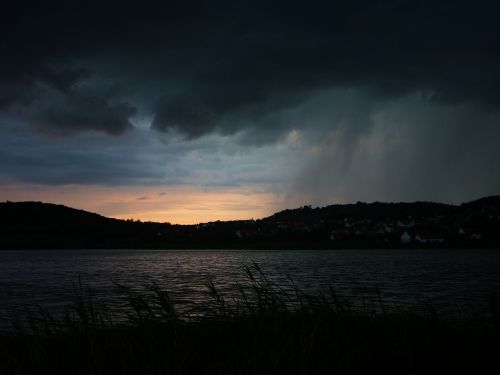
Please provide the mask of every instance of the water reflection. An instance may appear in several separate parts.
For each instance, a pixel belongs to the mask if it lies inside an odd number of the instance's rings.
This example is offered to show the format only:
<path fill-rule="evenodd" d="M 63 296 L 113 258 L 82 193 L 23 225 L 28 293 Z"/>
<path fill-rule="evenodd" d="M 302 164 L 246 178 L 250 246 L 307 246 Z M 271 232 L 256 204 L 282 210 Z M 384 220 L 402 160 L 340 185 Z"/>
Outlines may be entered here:
<path fill-rule="evenodd" d="M 283 251 L 184 251 L 120 250 L 77 250 L 73 251 L 0 251 L 0 321 L 8 319 L 9 310 L 16 306 L 27 305 L 40 305 L 50 309 L 56 309 L 67 304 L 73 293 L 72 287 L 80 277 L 84 285 L 90 289 L 96 298 L 119 309 L 123 302 L 114 292 L 116 283 L 127 285 L 138 291 L 143 290 L 145 281 L 153 281 L 169 291 L 173 300 L 182 306 L 204 303 L 208 298 L 204 284 L 211 278 L 221 292 L 231 295 L 236 285 L 246 281 L 241 267 L 254 261 L 259 264 L 270 279 L 279 285 L 290 288 L 289 277 L 304 291 L 313 293 L 323 288 L 332 286 L 338 294 L 351 299 L 355 303 L 360 304 L 375 300 L 379 291 L 386 306 L 420 310 L 430 305 L 440 312 L 460 307 L 469 311 L 484 312 L 488 311 L 488 297 L 493 290 L 499 296 L 500 288 L 500 252 L 489 250 L 385 250 Z"/>

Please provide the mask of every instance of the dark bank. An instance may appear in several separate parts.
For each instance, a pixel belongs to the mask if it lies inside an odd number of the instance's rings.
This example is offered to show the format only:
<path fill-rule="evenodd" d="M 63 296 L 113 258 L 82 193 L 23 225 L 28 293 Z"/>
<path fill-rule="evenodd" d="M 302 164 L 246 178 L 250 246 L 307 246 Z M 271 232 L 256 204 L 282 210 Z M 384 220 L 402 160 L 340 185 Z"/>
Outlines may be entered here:
<path fill-rule="evenodd" d="M 466 314 L 455 320 L 442 319 L 431 307 L 424 315 L 388 309 L 381 298 L 356 309 L 331 287 L 315 295 L 305 293 L 298 288 L 288 293 L 268 279 L 256 263 L 244 267 L 247 283 L 239 286 L 238 297 L 229 299 L 219 291 L 214 283 L 208 282 L 205 287 L 212 300 L 187 312 L 179 312 L 166 291 L 153 282 L 146 285 L 146 291 L 139 293 L 123 285 L 116 285 L 126 296 L 126 317 L 119 319 L 103 306 L 97 303 L 81 284 L 75 288 L 73 301 L 64 314 L 55 315 L 43 310 L 20 311 L 15 322 L 16 331 L 0 336 L 0 371 L 7 374 L 106 374 L 110 373 L 133 374 L 188 374 L 193 373 L 216 374 L 302 374 L 319 373 L 351 374 L 368 373 L 383 374 L 484 373 L 497 370 L 500 345 L 500 329 L 496 295 L 489 296 L 490 314 L 485 319 Z"/>
<path fill-rule="evenodd" d="M 427 202 L 401 203 L 361 203 L 313 208 L 309 206 L 281 211 L 271 216 L 258 220 L 220 221 L 190 225 L 178 225 L 174 224 L 111 219 L 95 214 L 62 206 L 37 202 L 0 203 L 0 249 L 105 249 L 109 248 L 130 249 L 144 248 L 153 249 L 326 249 L 367 248 L 500 248 L 500 196 L 493 196 L 458 205 L 451 205 Z"/>

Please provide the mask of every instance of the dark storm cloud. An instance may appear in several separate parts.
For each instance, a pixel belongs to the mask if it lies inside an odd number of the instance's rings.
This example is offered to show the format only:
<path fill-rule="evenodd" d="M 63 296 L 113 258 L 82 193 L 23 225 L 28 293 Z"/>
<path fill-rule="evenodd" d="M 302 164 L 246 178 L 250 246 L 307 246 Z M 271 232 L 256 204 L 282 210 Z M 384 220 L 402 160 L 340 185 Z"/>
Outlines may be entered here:
<path fill-rule="evenodd" d="M 113 97 L 99 96 L 100 88 L 90 95 L 79 96 L 78 86 L 100 72 L 99 59 L 112 60 L 121 77 L 141 77 L 135 86 L 154 84 L 155 88 L 142 95 L 139 102 L 153 104 L 152 128 L 161 131 L 175 131 L 190 139 L 212 132 L 227 134 L 248 131 L 254 140 L 262 128 L 262 141 L 277 139 L 288 126 L 275 121 L 274 113 L 297 105 L 319 90 L 330 88 L 362 88 L 378 99 L 398 97 L 417 91 L 422 92 L 425 100 L 438 105 L 453 105 L 468 101 L 484 109 L 497 110 L 500 97 L 499 6 L 496 1 L 392 1 L 309 2 L 280 1 L 270 2 L 199 1 L 195 2 L 126 1 L 51 3 L 8 5 L 2 17 L 4 31 L 1 38 L 2 60 L 0 64 L 0 110 L 5 111 L 15 103 L 18 107 L 49 94 L 39 88 L 48 86 L 62 97 L 56 106 L 31 111 L 37 115 L 29 120 L 36 125 L 60 131 L 67 125 L 69 134 L 88 129 L 118 134 L 129 128 L 134 105 L 116 93 Z M 89 106 L 95 106 L 95 114 L 88 117 L 82 116 Z M 97 61 L 90 69 L 85 63 L 91 59 Z"/>
<path fill-rule="evenodd" d="M 184 92 L 161 101 L 157 107 L 153 128 L 160 130 L 176 129 L 190 138 L 210 132 L 231 133 L 241 130 L 251 131 L 268 127 L 267 115 L 286 108 L 292 108 L 318 91 L 328 88 L 360 88 L 371 94 L 375 100 L 401 97 L 417 91 L 422 92 L 424 100 L 437 105 L 454 105 L 469 101 L 482 109 L 497 110 L 500 97 L 499 42 L 499 31 L 495 18 L 498 8 L 495 2 L 483 2 L 472 8 L 468 2 L 414 2 L 404 1 L 362 2 L 358 1 L 341 4 L 298 6 L 292 2 L 285 6 L 273 5 L 228 11 L 234 18 L 235 29 L 231 30 L 233 24 L 222 21 L 222 25 L 209 29 L 202 39 L 211 49 L 199 48 L 197 58 L 201 63 L 196 66 L 188 95 Z M 275 121 L 273 127 L 284 125 Z"/>
<path fill-rule="evenodd" d="M 84 81 L 88 76 L 87 70 L 80 68 L 50 68 L 41 67 L 39 71 L 30 78 L 22 77 L 13 77 L 0 81 L 0 111 L 15 119 L 29 122 L 41 132 L 62 135 L 69 135 L 89 130 L 99 131 L 114 135 L 121 134 L 133 127 L 129 117 L 135 114 L 136 109 L 117 95 L 115 90 L 111 90 L 88 84 Z"/>
<path fill-rule="evenodd" d="M 125 102 L 110 103 L 110 95 L 94 89 L 80 89 L 63 92 L 45 93 L 41 100 L 34 100 L 33 105 L 20 109 L 28 113 L 28 120 L 43 132 L 61 135 L 69 135 L 87 130 L 101 131 L 114 135 L 118 135 L 132 128 L 132 124 L 129 119 L 136 111 L 134 107 Z"/>
<path fill-rule="evenodd" d="M 2 53 L 0 64 L 0 112 L 15 120 L 29 122 L 41 132 L 69 135 L 88 130 L 98 131 L 110 134 L 120 134 L 133 127 L 129 119 L 135 112 L 135 108 L 121 98 L 117 90 L 110 90 L 98 82 L 92 82 L 93 73 L 78 60 L 87 53 L 83 46 L 97 44 L 98 40 L 91 37 L 87 40 L 86 29 L 82 24 L 92 22 L 86 13 L 68 12 L 72 8 L 62 4 L 17 2 L 6 6 L 1 15 L 2 31 L 0 38 L 0 46 Z"/>
<path fill-rule="evenodd" d="M 494 1 L 433 0 L 415 1 L 404 0 L 307 2 L 289 1 L 87 1 L 61 2 L 9 2 L 0 12 L 0 162 L 2 179 L 47 184 L 207 184 L 231 185 L 260 183 L 291 194 L 314 196 L 313 203 L 325 204 L 335 200 L 352 201 L 360 199 L 468 199 L 499 191 L 500 176 L 495 166 L 500 160 L 500 27 L 500 2 Z M 97 132 L 121 137 L 101 137 Z"/>

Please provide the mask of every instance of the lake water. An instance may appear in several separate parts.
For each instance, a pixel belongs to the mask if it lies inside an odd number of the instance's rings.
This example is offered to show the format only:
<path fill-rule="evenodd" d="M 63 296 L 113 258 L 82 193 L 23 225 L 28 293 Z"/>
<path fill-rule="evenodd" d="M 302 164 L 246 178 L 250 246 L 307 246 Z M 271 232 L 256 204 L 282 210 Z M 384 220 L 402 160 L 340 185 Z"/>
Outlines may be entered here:
<path fill-rule="evenodd" d="M 57 309 L 67 305 L 73 294 L 73 286 L 80 279 L 83 285 L 91 290 L 96 298 L 116 307 L 120 307 L 121 299 L 113 292 L 116 282 L 140 290 L 146 281 L 154 281 L 170 292 L 173 299 L 181 306 L 201 304 L 208 299 L 205 283 L 212 279 L 222 292 L 230 294 L 236 284 L 244 282 L 242 266 L 256 262 L 273 281 L 284 286 L 290 285 L 288 278 L 292 278 L 297 286 L 310 293 L 332 286 L 338 294 L 358 303 L 362 300 L 376 299 L 378 289 L 386 306 L 416 310 L 424 310 L 430 305 L 441 314 L 454 310 L 487 314 L 492 291 L 500 298 L 500 250 L 292 250 L 288 251 L 194 250 L 165 251 L 161 250 L 96 250 L 38 251 L 0 251 L 0 326 L 11 320 L 11 312 L 15 307 L 40 305 L 49 309 Z"/>

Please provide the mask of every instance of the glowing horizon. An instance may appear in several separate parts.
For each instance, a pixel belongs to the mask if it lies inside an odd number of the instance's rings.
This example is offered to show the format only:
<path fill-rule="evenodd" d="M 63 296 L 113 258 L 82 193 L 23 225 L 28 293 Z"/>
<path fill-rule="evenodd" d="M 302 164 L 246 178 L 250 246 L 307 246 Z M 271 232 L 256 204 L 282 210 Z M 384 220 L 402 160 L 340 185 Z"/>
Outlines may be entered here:
<path fill-rule="evenodd" d="M 59 186 L 25 185 L 11 185 L 3 188 L 2 197 L 4 201 L 41 201 L 45 203 L 61 204 L 70 207 L 96 213 L 110 218 L 139 220 L 143 221 L 166 222 L 174 224 L 194 224 L 213 221 L 256 219 L 265 217 L 279 210 L 284 207 L 283 198 L 277 194 L 261 190 L 257 187 L 248 188 L 236 187 L 220 187 L 207 189 L 199 186 L 174 186 L 158 187 L 142 186 L 112 187 L 69 185 Z"/>

